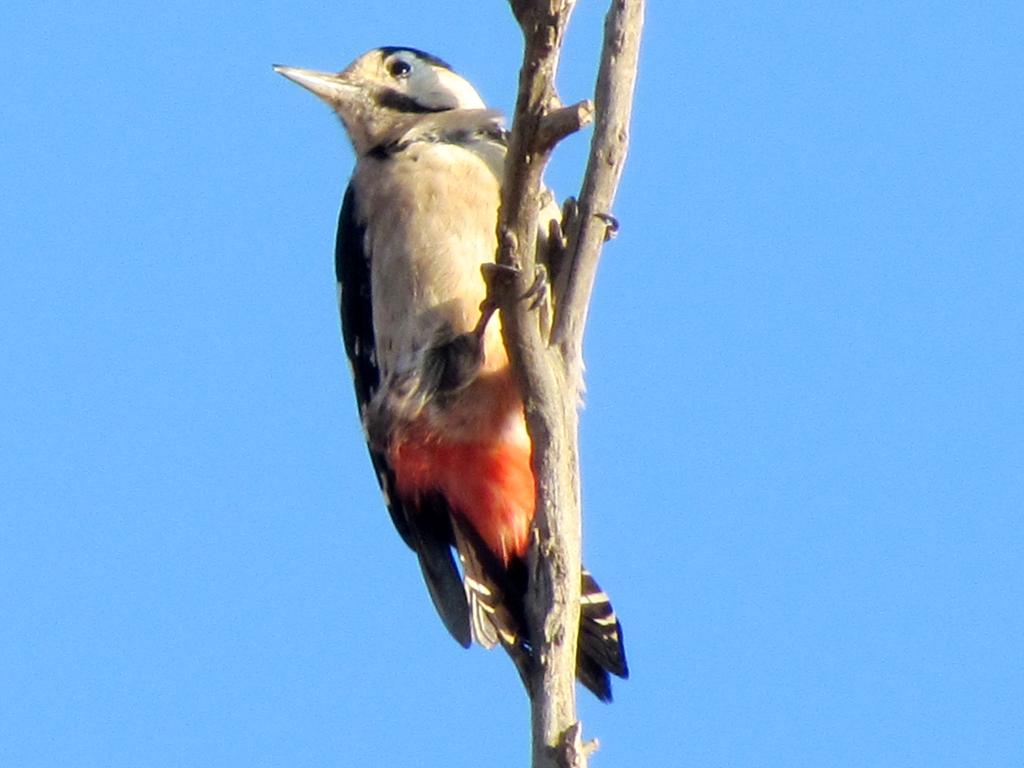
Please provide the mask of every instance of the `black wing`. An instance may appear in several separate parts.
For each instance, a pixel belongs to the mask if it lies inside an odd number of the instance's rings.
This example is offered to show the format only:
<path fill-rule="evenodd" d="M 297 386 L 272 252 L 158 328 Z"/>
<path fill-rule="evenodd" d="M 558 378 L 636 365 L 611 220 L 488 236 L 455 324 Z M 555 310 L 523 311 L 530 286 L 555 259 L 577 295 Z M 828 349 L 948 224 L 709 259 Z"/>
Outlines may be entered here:
<path fill-rule="evenodd" d="M 375 337 L 372 320 L 371 274 L 369 256 L 365 248 L 365 226 L 357 220 L 353 188 L 350 184 L 345 193 L 339 219 L 336 243 L 335 262 L 336 277 L 338 281 L 342 332 L 346 352 L 351 365 L 358 410 L 360 415 L 379 386 L 380 375 L 376 360 Z M 394 481 L 384 455 L 371 449 L 370 456 L 382 489 L 390 500 L 393 489 Z M 410 548 L 414 546 L 405 512 L 389 502 L 388 507 L 397 530 Z"/>
<path fill-rule="evenodd" d="M 468 647 L 471 642 L 469 609 L 461 577 L 452 554 L 454 539 L 448 506 L 439 496 L 416 500 L 415 508 L 398 497 L 393 473 L 384 454 L 371 448 L 370 457 L 394 525 L 408 546 L 416 552 L 432 600 L 447 629 L 462 646 Z M 367 249 L 365 225 L 359 215 L 354 189 L 350 184 L 345 194 L 339 218 L 335 257 L 336 275 L 340 289 L 340 308 L 342 331 L 346 352 L 351 363 L 358 409 L 361 414 L 380 384 L 380 372 L 377 364 L 372 312 L 370 254 Z"/>

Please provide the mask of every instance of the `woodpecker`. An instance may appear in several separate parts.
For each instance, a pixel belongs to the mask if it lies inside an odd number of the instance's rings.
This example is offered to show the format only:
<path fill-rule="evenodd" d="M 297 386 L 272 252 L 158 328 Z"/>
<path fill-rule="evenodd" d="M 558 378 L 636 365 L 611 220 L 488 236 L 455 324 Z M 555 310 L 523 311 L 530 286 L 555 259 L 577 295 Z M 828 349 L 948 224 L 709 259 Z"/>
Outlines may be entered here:
<path fill-rule="evenodd" d="M 432 602 L 450 634 L 462 645 L 504 646 L 527 685 L 533 656 L 524 612 L 528 580 L 526 561 L 536 491 L 521 393 L 511 371 L 497 318 L 492 323 L 481 266 L 495 262 L 496 228 L 507 136 L 499 113 L 488 109 L 474 88 L 441 59 L 414 48 L 382 47 L 366 53 L 338 74 L 275 65 L 275 71 L 324 100 L 343 122 L 357 158 L 342 204 L 336 241 L 335 262 L 344 346 L 352 368 L 356 397 L 373 464 L 393 523 L 406 544 L 415 552 Z M 611 701 L 610 675 L 628 677 L 621 627 L 608 598 L 587 570 L 582 571 L 577 678 L 602 701 Z M 539 237 L 543 238 L 558 208 L 546 207 Z"/>

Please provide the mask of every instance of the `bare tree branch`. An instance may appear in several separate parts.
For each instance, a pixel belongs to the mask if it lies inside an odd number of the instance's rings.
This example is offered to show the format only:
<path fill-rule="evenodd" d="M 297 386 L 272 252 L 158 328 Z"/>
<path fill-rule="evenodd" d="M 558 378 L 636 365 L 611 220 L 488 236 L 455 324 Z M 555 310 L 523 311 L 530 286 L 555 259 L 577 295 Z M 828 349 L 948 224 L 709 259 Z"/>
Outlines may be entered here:
<path fill-rule="evenodd" d="M 592 101 L 586 100 L 570 106 L 560 108 L 546 114 L 542 119 L 538 134 L 538 142 L 540 148 L 547 149 L 553 148 L 561 139 L 578 131 L 593 120 L 594 105 Z"/>
<path fill-rule="evenodd" d="M 601 247 L 609 233 L 609 216 L 627 153 L 631 110 L 637 72 L 644 7 L 643 0 L 614 0 L 606 18 L 603 48 L 595 95 L 597 117 L 588 164 L 578 203 L 578 213 L 568 233 L 568 250 L 573 256 L 564 274 L 565 282 L 558 294 L 558 309 L 551 342 L 560 347 L 569 366 L 570 381 L 582 376 L 582 339 Z"/>
<path fill-rule="evenodd" d="M 583 744 L 575 706 L 576 649 L 580 614 L 580 502 L 578 462 L 577 403 L 581 385 L 582 336 L 600 248 L 607 231 L 607 219 L 626 153 L 629 116 L 643 14 L 643 0 L 614 0 L 606 21 L 605 39 L 595 98 L 597 123 L 577 215 L 568 224 L 569 245 L 555 295 L 553 338 L 546 338 L 537 313 L 517 297 L 527 294 L 537 272 L 536 238 L 544 170 L 555 143 L 590 120 L 589 104 L 562 107 L 554 87 L 558 58 L 574 0 L 508 0 L 524 34 L 524 56 L 506 166 L 498 228 L 499 242 L 498 265 L 514 269 L 515 289 L 493 298 L 500 304 L 504 340 L 521 385 L 537 483 L 537 502 L 529 564 L 530 591 L 527 597 L 527 618 L 535 665 L 528 672 L 532 719 L 534 768 L 584 768 L 597 742 Z"/>
<path fill-rule="evenodd" d="M 542 335 L 536 315 L 520 300 L 501 307 L 505 342 L 522 387 L 528 429 L 534 448 L 533 459 L 538 488 L 533 540 L 529 555 L 530 593 L 527 598 L 527 622 L 536 662 L 530 673 L 533 766 L 537 768 L 555 768 L 566 730 L 575 723 L 575 673 L 576 633 L 564 630 L 579 623 L 579 516 L 575 449 L 566 429 L 567 421 L 575 424 L 574 404 L 567 403 L 563 365 Z M 524 59 L 506 168 L 499 225 L 498 263 L 520 270 L 519 294 L 524 293 L 536 270 L 536 237 L 542 174 L 551 150 L 539 141 L 543 117 L 559 106 L 554 83 L 559 51 L 573 2 L 520 2 L 511 3 L 524 33 Z M 565 589 L 571 573 L 575 575 L 575 589 Z"/>

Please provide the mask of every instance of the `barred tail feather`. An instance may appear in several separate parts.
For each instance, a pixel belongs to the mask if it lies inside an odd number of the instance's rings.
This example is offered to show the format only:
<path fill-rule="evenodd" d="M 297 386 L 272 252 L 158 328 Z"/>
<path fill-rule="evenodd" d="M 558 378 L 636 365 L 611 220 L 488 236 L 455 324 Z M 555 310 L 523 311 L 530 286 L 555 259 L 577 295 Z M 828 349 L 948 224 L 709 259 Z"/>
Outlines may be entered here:
<path fill-rule="evenodd" d="M 589 572 L 584 568 L 581 575 L 581 613 L 577 657 L 577 675 L 581 683 L 595 694 L 600 700 L 608 702 L 612 700 L 610 673 L 624 679 L 628 677 L 628 668 L 625 655 L 621 627 L 607 594 L 603 591 Z"/>
<path fill-rule="evenodd" d="M 484 543 L 479 534 L 466 520 L 453 516 L 453 535 L 462 568 L 463 585 L 470 615 L 468 623 L 474 641 L 488 649 L 499 644 L 509 653 L 529 693 L 533 651 L 528 636 L 525 608 L 527 573 L 525 560 L 516 557 L 505 566 Z M 607 702 L 612 700 L 610 675 L 626 678 L 628 674 L 621 627 L 608 598 L 587 569 L 581 570 L 580 616 L 577 655 L 577 676 L 580 682 L 601 700 Z"/>

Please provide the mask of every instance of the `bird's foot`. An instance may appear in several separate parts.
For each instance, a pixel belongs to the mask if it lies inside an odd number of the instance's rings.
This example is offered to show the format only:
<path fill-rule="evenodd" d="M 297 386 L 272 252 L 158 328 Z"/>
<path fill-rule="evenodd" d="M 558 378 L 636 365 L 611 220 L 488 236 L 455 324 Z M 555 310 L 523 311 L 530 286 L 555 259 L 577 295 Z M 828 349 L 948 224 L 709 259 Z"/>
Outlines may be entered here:
<path fill-rule="evenodd" d="M 481 272 L 486 288 L 485 297 L 480 306 L 481 317 L 474 332 L 482 337 L 490 318 L 501 306 L 509 304 L 515 297 L 515 292 L 520 272 L 519 268 L 506 265 L 488 262 L 481 265 Z"/>
<path fill-rule="evenodd" d="M 609 213 L 603 212 L 601 213 L 594 213 L 595 217 L 599 219 L 604 223 L 606 228 L 604 237 L 605 243 L 614 238 L 618 233 L 620 228 L 620 224 L 617 218 Z"/>
<path fill-rule="evenodd" d="M 527 301 L 530 309 L 535 311 L 548 297 L 548 272 L 546 267 L 539 263 L 535 265 L 533 280 L 525 292 L 517 295 L 516 289 L 521 271 L 518 267 L 489 263 L 485 263 L 481 269 L 487 288 L 484 301 L 480 305 L 481 317 L 474 332 L 482 336 L 490 319 L 497 309 L 514 301 Z"/>
<path fill-rule="evenodd" d="M 535 267 L 534 279 L 531 285 L 527 290 L 520 298 L 520 300 L 528 301 L 528 306 L 530 310 L 535 310 L 542 306 L 547 300 L 549 296 L 549 284 L 547 268 L 543 264 L 537 263 Z"/>

